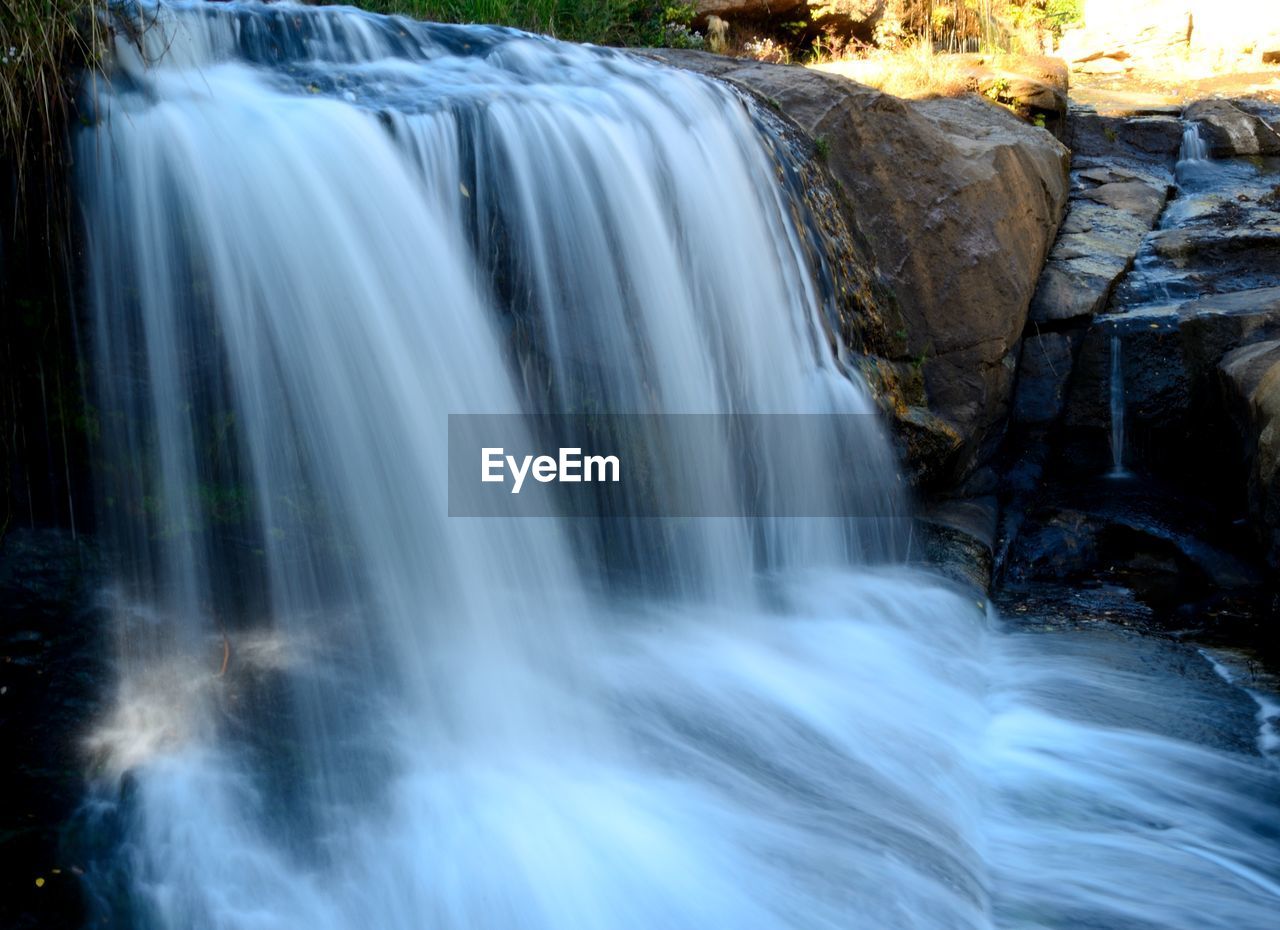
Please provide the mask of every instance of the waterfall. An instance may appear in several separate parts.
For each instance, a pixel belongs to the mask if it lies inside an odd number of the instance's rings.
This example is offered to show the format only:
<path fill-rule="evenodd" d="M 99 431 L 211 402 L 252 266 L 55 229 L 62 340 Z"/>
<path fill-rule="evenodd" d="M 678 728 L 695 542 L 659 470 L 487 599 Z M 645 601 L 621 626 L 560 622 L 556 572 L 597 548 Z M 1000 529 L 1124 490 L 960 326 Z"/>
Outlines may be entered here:
<path fill-rule="evenodd" d="M 185 3 L 147 8 L 118 44 L 76 152 L 86 234 L 96 415 L 103 434 L 100 499 L 119 569 L 112 592 L 120 660 L 113 709 L 93 733 L 93 821 L 112 842 L 88 875 L 112 924 L 151 928 L 558 930 L 684 928 L 978 928 L 1044 926 L 1265 927 L 1280 902 L 1275 773 L 1262 762 L 1129 725 L 1155 707 L 1174 725 L 1202 706 L 1149 671 L 1053 638 L 1006 635 L 980 602 L 898 562 L 899 477 L 866 391 L 826 338 L 824 297 L 779 172 L 787 166 L 749 103 L 724 86 L 625 54 L 491 28 L 426 25 L 326 6 Z M 816 443 L 759 464 L 774 481 L 859 495 L 861 518 L 621 520 L 449 517 L 446 444 L 449 414 L 579 412 L 593 404 L 615 413 L 837 414 L 865 424 L 853 455 Z M 709 430 L 698 450 L 712 465 L 743 455 L 742 439 Z"/>
<path fill-rule="evenodd" d="M 1201 136 L 1198 123 L 1191 121 L 1186 121 L 1178 158 L 1178 164 L 1202 162 L 1209 160 L 1208 148 Z"/>
<path fill-rule="evenodd" d="M 1108 476 L 1117 478 L 1128 477 L 1130 473 L 1124 466 L 1125 438 L 1125 400 L 1122 339 L 1117 331 L 1110 338 L 1110 370 L 1109 387 L 1110 409 L 1110 442 L 1112 457 L 1112 468 Z"/>

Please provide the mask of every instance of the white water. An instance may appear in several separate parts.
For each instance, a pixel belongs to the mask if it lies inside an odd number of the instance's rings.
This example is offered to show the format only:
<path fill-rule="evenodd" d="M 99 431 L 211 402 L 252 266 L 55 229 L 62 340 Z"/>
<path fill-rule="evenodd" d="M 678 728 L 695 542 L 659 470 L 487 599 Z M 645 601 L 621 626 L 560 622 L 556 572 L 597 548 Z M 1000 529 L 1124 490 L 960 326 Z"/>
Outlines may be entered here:
<path fill-rule="evenodd" d="M 101 816 L 117 824 L 115 921 L 143 927 L 313 930 L 730 928 L 1269 927 L 1280 899 L 1276 773 L 1262 762 L 1153 732 L 1214 709 L 1168 688 L 1157 664 L 1119 668 L 1110 652 L 1044 655 L 1041 637 L 1002 635 L 981 607 L 927 575 L 894 566 L 898 477 L 872 416 L 857 460 L 800 448 L 775 479 L 863 497 L 868 520 L 700 520 L 591 527 L 554 519 L 449 519 L 445 494 L 445 415 L 536 410 L 855 412 L 873 408 L 824 339 L 821 301 L 773 163 L 745 104 L 723 87 L 630 58 L 489 29 L 420 27 L 338 9 L 220 5 L 162 9 L 139 54 L 122 42 L 111 89 L 99 88 L 99 120 L 80 137 L 100 417 L 108 450 L 102 497 L 120 552 L 120 682 L 116 711 L 95 735 Z M 742 453 L 727 436 L 708 435 L 702 453 L 717 463 Z"/>
<path fill-rule="evenodd" d="M 1112 335 L 1110 342 L 1110 379 L 1109 390 L 1110 430 L 1110 443 L 1113 462 L 1109 477 L 1127 477 L 1130 473 L 1124 464 L 1125 442 L 1125 400 L 1122 337 L 1117 333 Z"/>
<path fill-rule="evenodd" d="M 1182 165 L 1207 161 L 1209 157 L 1208 148 L 1200 133 L 1198 122 L 1188 121 L 1185 126 L 1177 164 Z"/>

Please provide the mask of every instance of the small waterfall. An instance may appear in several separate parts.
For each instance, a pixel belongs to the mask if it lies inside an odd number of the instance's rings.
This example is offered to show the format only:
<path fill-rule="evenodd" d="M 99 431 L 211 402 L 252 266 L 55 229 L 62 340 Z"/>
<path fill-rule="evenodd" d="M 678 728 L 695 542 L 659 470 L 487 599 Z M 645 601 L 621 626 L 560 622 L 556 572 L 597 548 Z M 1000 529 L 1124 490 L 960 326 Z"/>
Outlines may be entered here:
<path fill-rule="evenodd" d="M 1108 476 L 1116 478 L 1128 477 L 1131 473 L 1124 467 L 1125 439 L 1125 400 L 1122 338 L 1118 332 L 1111 335 L 1110 346 L 1110 376 L 1109 380 L 1110 412 L 1110 444 L 1112 455 L 1112 468 Z"/>
<path fill-rule="evenodd" d="M 1200 133 L 1199 124 L 1194 121 L 1187 121 L 1185 125 L 1178 160 L 1179 164 L 1202 162 L 1209 160 L 1208 148 Z"/>
<path fill-rule="evenodd" d="M 423 24 L 331 6 L 187 2 L 146 7 L 144 28 L 120 30 L 109 82 L 90 95 L 97 114 L 76 140 L 87 246 L 95 407 L 103 433 L 102 521 L 113 533 L 119 678 L 111 712 L 94 734 L 93 818 L 115 842 L 88 877 L 112 911 L 100 923 L 154 930 L 738 930 L 983 930 L 1035 926 L 1269 927 L 1280 899 L 1276 774 L 1257 761 L 1115 722 L 1198 714 L 1203 706 L 1139 663 L 1128 672 L 1113 655 L 1046 654 L 1054 637 L 1009 636 L 969 595 L 895 561 L 899 476 L 866 390 L 825 338 L 823 301 L 774 152 L 750 103 L 725 86 L 612 50 L 572 46 L 504 29 Z M 779 457 L 712 430 L 699 448 L 711 463 L 751 457 L 772 482 L 864 499 L 863 519 L 706 519 L 638 521 L 450 517 L 446 491 L 448 419 L 452 413 L 570 413 L 859 413 L 866 432 L 848 455 L 814 441 Z M 625 578 L 601 569 L 605 548 L 626 563 Z"/>

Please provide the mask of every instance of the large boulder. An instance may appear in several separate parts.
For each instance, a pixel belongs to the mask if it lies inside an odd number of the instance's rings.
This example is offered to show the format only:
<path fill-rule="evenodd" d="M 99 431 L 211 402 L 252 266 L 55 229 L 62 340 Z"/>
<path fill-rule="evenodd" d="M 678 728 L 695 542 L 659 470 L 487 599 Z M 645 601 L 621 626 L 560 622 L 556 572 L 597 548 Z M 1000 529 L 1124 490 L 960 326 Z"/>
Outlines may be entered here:
<path fill-rule="evenodd" d="M 1260 117 L 1247 112 L 1222 99 L 1209 99 L 1195 102 L 1186 109 L 1184 117 L 1199 124 L 1201 133 L 1212 157 L 1253 156 L 1260 155 L 1267 156 L 1280 154 L 1280 136 Z"/>
<path fill-rule="evenodd" d="M 715 15 L 728 20 L 747 20 L 756 21 L 767 20 L 784 13 L 792 13 L 798 8 L 806 5 L 806 0 L 696 0 L 694 22 L 704 22 L 708 16 Z"/>
<path fill-rule="evenodd" d="M 1241 347 L 1227 354 L 1219 365 L 1230 411 L 1244 441 L 1247 462 L 1250 514 L 1261 536 L 1271 565 L 1280 567 L 1280 340 L 1272 340 Z"/>
<path fill-rule="evenodd" d="M 999 439 L 1008 410 L 1019 345 L 1035 283 L 1062 216 L 1068 193 L 1068 151 L 1047 132 L 1026 124 L 1002 108 L 977 97 L 908 102 L 842 78 L 810 70 L 724 58 L 696 52 L 672 51 L 658 55 L 667 62 L 726 80 L 758 96 L 817 141 L 817 151 L 845 194 L 851 222 L 867 240 L 881 279 L 895 297 L 904 322 L 905 358 L 920 368 L 929 410 L 952 428 L 961 442 L 949 480 L 965 474 L 990 453 Z"/>

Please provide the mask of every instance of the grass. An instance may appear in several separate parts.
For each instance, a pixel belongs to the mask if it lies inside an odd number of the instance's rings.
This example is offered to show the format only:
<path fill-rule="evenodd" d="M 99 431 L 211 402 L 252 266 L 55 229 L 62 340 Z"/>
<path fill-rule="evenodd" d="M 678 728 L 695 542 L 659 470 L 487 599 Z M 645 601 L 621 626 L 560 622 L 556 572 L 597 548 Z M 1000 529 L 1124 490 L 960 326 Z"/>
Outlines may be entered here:
<path fill-rule="evenodd" d="M 938 96 L 950 97 L 963 95 L 975 89 L 973 80 L 964 61 L 952 55 L 935 53 L 924 41 L 910 44 L 896 51 L 875 51 L 861 57 L 821 63 L 816 67 L 840 74 L 898 97 L 915 98 Z"/>
<path fill-rule="evenodd" d="M 28 166 L 57 164 L 62 156 L 65 129 L 72 114 L 75 81 L 83 66 L 97 61 L 103 38 L 97 14 L 104 0 L 0 0 L 0 152 L 13 162 L 20 191 Z"/>
<path fill-rule="evenodd" d="M 404 15 L 423 20 L 458 23 L 485 23 L 511 26 L 529 31 L 548 34 L 564 40 L 609 45 L 660 45 L 664 24 L 679 14 L 679 6 L 657 0 L 350 0 L 354 5 L 371 12 Z"/>

